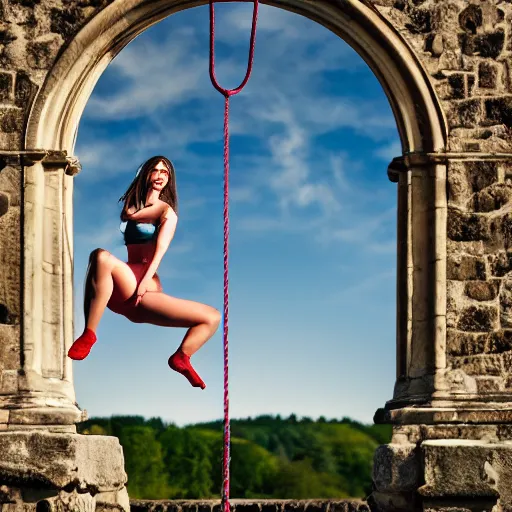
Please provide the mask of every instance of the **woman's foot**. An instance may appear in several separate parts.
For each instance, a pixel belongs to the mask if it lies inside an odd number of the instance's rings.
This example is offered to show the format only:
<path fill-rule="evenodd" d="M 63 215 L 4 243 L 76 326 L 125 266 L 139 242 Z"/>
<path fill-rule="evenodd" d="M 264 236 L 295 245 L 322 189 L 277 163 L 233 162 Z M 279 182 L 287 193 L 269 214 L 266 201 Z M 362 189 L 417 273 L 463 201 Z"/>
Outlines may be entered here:
<path fill-rule="evenodd" d="M 206 385 L 192 367 L 190 363 L 190 356 L 186 355 L 180 348 L 169 358 L 168 363 L 170 368 L 185 376 L 189 381 L 193 387 L 200 387 L 201 389 L 205 389 Z"/>
<path fill-rule="evenodd" d="M 82 360 L 86 358 L 97 339 L 96 334 L 91 329 L 85 328 L 83 334 L 76 340 L 68 351 L 68 355 L 71 359 L 76 360 Z"/>

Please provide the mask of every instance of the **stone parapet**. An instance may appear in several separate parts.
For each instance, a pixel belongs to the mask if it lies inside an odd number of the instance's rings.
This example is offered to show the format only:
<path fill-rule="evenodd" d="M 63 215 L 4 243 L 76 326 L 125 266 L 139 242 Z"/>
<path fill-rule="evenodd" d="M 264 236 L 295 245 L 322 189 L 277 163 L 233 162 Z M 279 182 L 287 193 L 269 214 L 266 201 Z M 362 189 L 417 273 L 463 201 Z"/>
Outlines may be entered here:
<path fill-rule="evenodd" d="M 339 500 L 317 499 L 304 500 L 284 499 L 231 499 L 230 504 L 232 512 L 371 512 L 368 504 L 361 500 Z M 131 512 L 221 512 L 221 500 L 139 500 L 131 499 L 130 504 Z"/>

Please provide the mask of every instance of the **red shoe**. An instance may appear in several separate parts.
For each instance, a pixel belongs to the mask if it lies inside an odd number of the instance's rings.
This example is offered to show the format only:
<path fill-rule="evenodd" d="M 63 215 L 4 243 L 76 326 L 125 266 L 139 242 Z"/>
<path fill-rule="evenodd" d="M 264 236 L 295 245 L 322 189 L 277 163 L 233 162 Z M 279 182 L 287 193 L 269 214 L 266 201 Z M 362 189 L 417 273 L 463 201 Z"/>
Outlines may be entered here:
<path fill-rule="evenodd" d="M 187 378 L 193 387 L 200 387 L 201 389 L 205 389 L 206 385 L 192 367 L 190 363 L 190 356 L 186 355 L 180 348 L 169 358 L 168 363 L 170 368 L 183 375 Z"/>
<path fill-rule="evenodd" d="M 83 334 L 76 340 L 68 351 L 68 355 L 71 359 L 76 360 L 82 360 L 86 358 L 97 339 L 96 334 L 91 330 L 85 327 Z"/>

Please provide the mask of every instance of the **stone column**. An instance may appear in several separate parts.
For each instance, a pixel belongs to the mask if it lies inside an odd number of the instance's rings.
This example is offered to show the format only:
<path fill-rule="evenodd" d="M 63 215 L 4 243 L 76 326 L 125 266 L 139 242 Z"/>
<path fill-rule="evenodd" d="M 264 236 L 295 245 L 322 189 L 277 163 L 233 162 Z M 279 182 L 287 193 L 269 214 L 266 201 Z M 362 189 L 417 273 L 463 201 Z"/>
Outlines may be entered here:
<path fill-rule="evenodd" d="M 73 339 L 73 248 L 72 207 L 73 176 L 80 168 L 79 162 L 60 151 L 0 151 L 0 445 L 0 505 L 35 511 L 92 511 L 106 508 L 128 512 L 129 507 L 122 449 L 116 437 L 76 435 L 76 423 L 85 420 L 85 413 L 76 405 L 72 375 L 72 361 L 66 356 Z"/>
<path fill-rule="evenodd" d="M 377 411 L 377 419 L 385 421 L 394 415 L 413 410 L 424 404 L 429 404 L 441 383 L 439 369 L 444 368 L 444 350 L 446 311 L 446 295 L 445 291 L 446 273 L 445 261 L 446 241 L 446 205 L 442 192 L 446 182 L 446 166 L 429 160 L 426 155 L 410 155 L 394 159 L 387 170 L 390 180 L 398 184 L 397 237 L 397 378 L 392 399 L 386 403 L 386 407 Z"/>
<path fill-rule="evenodd" d="M 1 359 L 0 404 L 2 426 L 4 430 L 34 429 L 39 427 L 53 431 L 76 432 L 75 423 L 86 418 L 75 402 L 71 362 L 65 355 L 73 336 L 73 280 L 72 267 L 73 255 L 72 226 L 72 175 L 77 169 L 61 154 L 33 154 L 4 154 L 3 168 L 0 172 L 0 186 L 4 215 L 0 217 L 2 242 L 1 247 L 3 264 L 0 269 L 2 325 L 0 330 L 4 355 Z"/>
<path fill-rule="evenodd" d="M 379 447 L 374 460 L 374 490 L 371 501 L 372 510 L 385 512 L 473 510 L 495 512 L 512 510 L 512 387 L 510 375 L 512 356 L 512 331 L 509 277 L 512 270 L 512 216 L 509 203 L 512 198 L 512 155 L 452 153 L 394 160 L 389 174 L 399 185 L 398 260 L 398 332 L 399 368 L 394 398 L 375 414 L 375 421 L 394 424 L 391 444 Z M 421 386 L 422 396 L 417 396 L 415 380 L 419 377 L 431 387 Z M 415 194 L 415 177 L 421 185 L 423 194 Z M 447 187 L 448 198 L 443 200 L 442 187 Z"/>

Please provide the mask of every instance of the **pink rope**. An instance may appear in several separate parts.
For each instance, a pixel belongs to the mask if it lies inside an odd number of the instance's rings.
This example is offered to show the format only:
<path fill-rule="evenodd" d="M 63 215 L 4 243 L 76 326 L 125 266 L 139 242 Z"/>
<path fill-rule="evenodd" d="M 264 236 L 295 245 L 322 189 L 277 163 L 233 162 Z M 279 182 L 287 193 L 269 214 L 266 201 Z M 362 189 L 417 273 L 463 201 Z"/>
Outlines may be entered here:
<path fill-rule="evenodd" d="M 228 270 L 229 218 L 229 97 L 239 93 L 246 85 L 252 72 L 254 56 L 259 0 L 253 0 L 254 5 L 248 62 L 246 74 L 240 85 L 234 89 L 225 89 L 220 86 L 215 75 L 215 23 L 214 0 L 209 0 L 210 12 L 210 77 L 213 85 L 225 98 L 224 121 L 224 323 L 223 336 L 224 358 L 224 426 L 223 479 L 221 512 L 230 512 L 229 493 L 230 476 L 229 472 L 230 456 L 230 430 L 229 407 L 228 378 L 228 322 L 229 300 L 228 287 L 229 283 Z M 237 0 L 216 0 L 226 2 Z"/>

